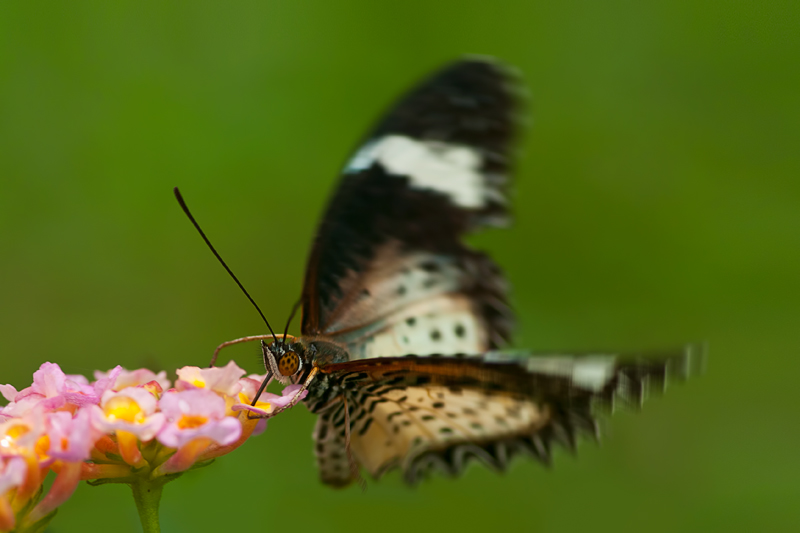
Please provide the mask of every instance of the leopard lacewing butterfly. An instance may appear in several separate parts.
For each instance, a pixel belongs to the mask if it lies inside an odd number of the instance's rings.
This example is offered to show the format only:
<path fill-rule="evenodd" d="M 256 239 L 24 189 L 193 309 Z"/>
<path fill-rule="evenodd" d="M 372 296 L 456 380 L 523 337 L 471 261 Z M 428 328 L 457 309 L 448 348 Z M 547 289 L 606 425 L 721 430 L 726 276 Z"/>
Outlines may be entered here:
<path fill-rule="evenodd" d="M 231 341 L 221 346 L 260 338 L 267 372 L 261 391 L 273 377 L 284 383 L 301 383 L 308 394 L 302 402 L 318 417 L 313 437 L 322 482 L 343 487 L 357 479 L 362 468 L 375 478 L 398 467 L 407 482 L 414 484 L 432 470 L 457 476 L 472 458 L 496 470 L 504 470 L 513 456 L 523 453 L 549 464 L 554 442 L 573 450 L 578 435 L 598 436 L 597 408 L 612 408 L 615 400 L 638 407 L 650 389 L 663 388 L 669 378 L 683 379 L 695 371 L 703 353 L 697 345 L 647 357 L 604 354 L 548 355 L 500 351 L 509 340 L 513 321 L 503 274 L 490 257 L 465 245 L 462 236 L 482 228 L 507 223 L 507 188 L 520 108 L 520 85 L 512 70 L 488 58 L 465 58 L 440 69 L 399 100 L 369 133 L 344 168 L 339 185 L 320 224 L 308 261 L 302 296 L 302 336 L 260 335 Z"/>

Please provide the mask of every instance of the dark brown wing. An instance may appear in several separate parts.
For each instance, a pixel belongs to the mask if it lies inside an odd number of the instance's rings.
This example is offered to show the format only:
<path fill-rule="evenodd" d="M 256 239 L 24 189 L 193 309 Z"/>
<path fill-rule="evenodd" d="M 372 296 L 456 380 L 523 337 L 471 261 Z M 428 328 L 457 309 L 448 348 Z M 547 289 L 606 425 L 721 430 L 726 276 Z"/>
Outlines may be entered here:
<path fill-rule="evenodd" d="M 303 293 L 302 335 L 329 335 L 348 345 L 353 357 L 459 351 L 480 352 L 504 343 L 510 332 L 511 315 L 505 299 L 505 282 L 491 259 L 466 247 L 460 240 L 465 233 L 483 226 L 500 224 L 507 218 L 505 192 L 517 109 L 511 77 L 507 69 L 488 59 L 466 59 L 445 67 L 398 102 L 371 133 L 344 169 L 342 179 L 318 230 L 308 264 Z M 425 334 L 402 330 L 403 324 L 415 326 Z"/>
<path fill-rule="evenodd" d="M 430 469 L 438 469 L 447 475 L 459 475 L 471 457 L 496 470 L 503 470 L 514 455 L 525 454 L 549 464 L 553 442 L 574 449 L 579 434 L 598 437 L 597 406 L 612 410 L 615 402 L 638 408 L 649 392 L 662 390 L 669 379 L 684 379 L 697 371 L 702 363 L 702 350 L 697 345 L 649 358 L 623 358 L 608 355 L 560 356 L 526 356 L 491 353 L 480 358 L 428 357 L 396 357 L 347 362 L 323 367 L 322 373 L 338 385 L 309 404 L 310 409 L 320 413 L 316 447 L 322 481 L 339 487 L 352 481 L 345 445 L 345 403 L 349 409 L 351 452 L 356 462 L 375 478 L 394 468 L 402 469 L 406 482 L 417 483 Z M 321 438 L 319 428 L 325 428 Z"/>

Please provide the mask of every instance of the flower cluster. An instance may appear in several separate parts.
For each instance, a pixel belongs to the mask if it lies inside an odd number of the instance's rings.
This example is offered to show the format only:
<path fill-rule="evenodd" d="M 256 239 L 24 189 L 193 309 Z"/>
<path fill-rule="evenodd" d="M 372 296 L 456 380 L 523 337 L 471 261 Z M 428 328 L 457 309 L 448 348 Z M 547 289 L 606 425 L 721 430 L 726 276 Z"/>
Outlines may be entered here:
<path fill-rule="evenodd" d="M 82 375 L 66 375 L 57 364 L 45 363 L 34 373 L 32 385 L 18 392 L 12 385 L 0 385 L 0 392 L 10 403 L 0 409 L 0 531 L 22 530 L 46 523 L 59 505 L 71 496 L 80 480 L 92 480 L 96 483 L 165 482 L 188 469 L 230 452 L 266 427 L 266 420 L 274 410 L 287 405 L 301 388 L 291 384 L 279 395 L 264 393 L 254 406 L 250 406 L 264 376 L 244 376 L 245 372 L 231 361 L 227 366 L 218 368 L 183 367 L 177 371 L 178 380 L 172 385 L 163 371 L 157 374 L 147 369 L 128 371 L 119 366 L 107 372 L 96 372 L 92 382 Z M 56 478 L 47 494 L 43 495 L 42 483 L 51 470 Z"/>

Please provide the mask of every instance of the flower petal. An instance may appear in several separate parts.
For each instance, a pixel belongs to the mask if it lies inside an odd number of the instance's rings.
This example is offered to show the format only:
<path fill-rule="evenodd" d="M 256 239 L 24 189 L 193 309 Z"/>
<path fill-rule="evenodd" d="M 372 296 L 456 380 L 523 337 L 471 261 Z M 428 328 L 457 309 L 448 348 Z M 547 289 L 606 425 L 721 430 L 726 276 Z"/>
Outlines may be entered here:
<path fill-rule="evenodd" d="M 13 386 L 9 384 L 0 385 L 0 393 L 4 398 L 10 402 L 13 402 L 18 392 Z"/>
<path fill-rule="evenodd" d="M 46 516 L 67 500 L 72 495 L 80 480 L 81 472 L 81 463 L 64 463 L 61 467 L 50 489 L 43 499 L 36 505 L 30 514 L 27 521 L 29 523 L 34 523 L 40 520 Z"/>
<path fill-rule="evenodd" d="M 0 472 L 0 495 L 4 494 L 10 490 L 23 484 L 27 475 L 27 465 L 25 460 L 21 457 L 13 457 L 4 465 L 0 462 L 0 468 L 3 468 Z"/>
<path fill-rule="evenodd" d="M 241 389 L 239 382 L 240 377 L 246 372 L 231 361 L 224 367 L 202 368 L 191 366 L 187 366 L 177 370 L 177 374 L 179 379 L 176 385 L 180 390 L 188 390 L 192 388 L 202 388 L 215 391 L 230 396 L 236 396 Z"/>

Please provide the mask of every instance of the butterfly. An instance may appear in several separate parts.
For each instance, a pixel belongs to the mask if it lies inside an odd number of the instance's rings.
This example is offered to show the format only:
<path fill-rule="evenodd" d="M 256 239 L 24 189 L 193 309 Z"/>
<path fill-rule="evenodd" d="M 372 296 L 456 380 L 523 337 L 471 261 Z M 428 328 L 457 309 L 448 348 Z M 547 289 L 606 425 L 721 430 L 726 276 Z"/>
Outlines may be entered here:
<path fill-rule="evenodd" d="M 503 471 L 515 455 L 527 455 L 549 464 L 554 442 L 573 450 L 580 434 L 598 438 L 597 409 L 620 401 L 637 407 L 650 389 L 663 387 L 669 377 L 686 378 L 696 366 L 699 350 L 690 346 L 648 358 L 628 358 L 599 354 L 564 356 L 501 351 L 509 342 L 514 318 L 507 300 L 508 286 L 497 264 L 487 255 L 468 246 L 462 238 L 471 232 L 508 223 L 507 190 L 521 113 L 521 84 L 513 70 L 489 58 L 464 58 L 437 71 L 401 98 L 369 133 L 346 164 L 337 189 L 320 224 L 309 256 L 301 299 L 301 336 L 261 335 L 236 339 L 220 346 L 259 338 L 268 373 L 260 391 L 273 379 L 302 385 L 291 405 L 301 400 L 318 417 L 313 435 L 321 482 L 340 488 L 358 479 L 362 468 L 375 478 L 398 467 L 408 483 L 415 484 L 435 469 L 452 476 L 461 473 L 471 459 Z"/>

